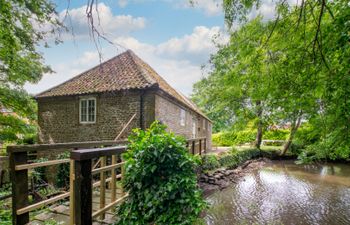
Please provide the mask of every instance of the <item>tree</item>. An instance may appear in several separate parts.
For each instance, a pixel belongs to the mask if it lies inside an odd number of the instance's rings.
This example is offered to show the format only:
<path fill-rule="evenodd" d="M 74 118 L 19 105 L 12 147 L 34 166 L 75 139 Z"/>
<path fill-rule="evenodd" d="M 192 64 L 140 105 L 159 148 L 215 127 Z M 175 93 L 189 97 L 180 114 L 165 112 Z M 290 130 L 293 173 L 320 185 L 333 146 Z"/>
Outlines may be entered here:
<path fill-rule="evenodd" d="M 348 93 L 349 89 L 349 67 L 350 13 L 347 0 L 333 2 L 305 0 L 298 5 L 290 5 L 285 1 L 277 1 L 276 5 L 277 15 L 275 19 L 261 23 L 246 20 L 246 16 L 250 9 L 259 6 L 259 1 L 236 1 L 228 0 L 223 2 L 226 21 L 229 25 L 238 20 L 242 25 L 240 29 L 232 33 L 230 43 L 213 56 L 212 64 L 214 68 L 212 73 L 206 79 L 207 84 L 201 80 L 201 85 L 196 85 L 195 97 L 200 98 L 198 86 L 226 88 L 232 93 L 239 93 L 239 89 L 247 90 L 247 83 L 229 82 L 240 73 L 246 75 L 245 81 L 258 82 L 250 92 L 245 92 L 246 100 L 252 105 L 253 100 L 259 100 L 255 103 L 262 103 L 263 111 L 273 122 L 291 122 L 290 136 L 282 153 L 288 150 L 302 121 L 309 121 L 320 134 L 320 138 L 313 148 L 316 154 L 322 152 L 320 157 L 345 158 L 350 156 L 349 130 L 348 121 L 350 121 Z M 240 100 L 241 96 L 236 94 L 227 95 L 225 91 L 213 92 L 207 89 L 207 93 L 216 94 L 223 97 L 210 96 L 209 101 L 218 101 L 217 105 L 227 105 L 235 101 Z M 243 34 L 248 30 L 252 31 L 261 26 L 265 27 L 265 32 L 249 32 L 241 42 L 235 37 Z M 259 40 L 260 36 L 260 42 L 256 42 L 257 45 L 252 52 L 244 42 L 250 40 Z M 227 56 L 233 55 L 233 59 L 223 57 L 219 58 L 223 51 L 228 51 Z M 247 67 L 239 72 L 237 68 Z M 259 76 L 254 75 L 254 70 L 258 72 Z M 238 112 L 232 106 L 231 111 Z M 226 76 L 220 76 L 216 74 L 226 74 Z M 209 82 L 218 83 L 214 85 Z"/>
<path fill-rule="evenodd" d="M 216 55 L 212 55 L 211 62 L 213 69 L 209 77 L 204 79 L 194 86 L 193 101 L 201 103 L 199 99 L 208 98 L 202 102 L 209 103 L 209 107 L 217 109 L 211 111 L 205 106 L 204 110 L 209 112 L 217 111 L 226 112 L 230 111 L 231 118 L 221 117 L 228 121 L 223 122 L 228 128 L 238 121 L 244 121 L 255 120 L 257 129 L 256 142 L 256 147 L 260 148 L 264 127 L 267 118 L 266 103 L 268 100 L 268 91 L 265 77 L 267 76 L 264 60 L 265 50 L 261 48 L 261 44 L 266 36 L 266 25 L 261 22 L 261 18 L 259 17 L 232 33 L 230 41 L 228 45 L 221 48 Z"/>
<path fill-rule="evenodd" d="M 0 0 L 0 99 L 0 108 L 13 112 L 9 114 L 0 113 L 0 142 L 17 140 L 22 136 L 33 131 L 32 125 L 35 118 L 36 107 L 33 101 L 23 87 L 26 82 L 35 83 L 39 81 L 44 73 L 52 72 L 49 66 L 45 65 L 43 58 L 37 48 L 39 44 L 47 45 L 44 39 L 47 34 L 55 34 L 61 26 L 56 13 L 54 4 L 46 0 L 35 0 L 25 1 L 17 0 L 13 1 L 5 0 Z M 51 29 L 42 29 L 45 27 L 51 27 Z"/>

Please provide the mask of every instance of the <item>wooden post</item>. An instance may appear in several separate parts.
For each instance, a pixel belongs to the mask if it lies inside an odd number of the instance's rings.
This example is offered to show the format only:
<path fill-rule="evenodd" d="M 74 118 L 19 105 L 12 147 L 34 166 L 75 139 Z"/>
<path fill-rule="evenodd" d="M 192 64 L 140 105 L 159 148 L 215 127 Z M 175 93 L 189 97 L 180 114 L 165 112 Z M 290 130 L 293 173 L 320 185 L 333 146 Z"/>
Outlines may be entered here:
<path fill-rule="evenodd" d="M 111 174 L 111 202 L 114 202 L 116 199 L 116 170 L 114 169 L 112 169 Z M 117 163 L 117 157 L 116 155 L 112 155 L 112 157 L 111 164 L 113 165 Z"/>
<path fill-rule="evenodd" d="M 124 190 L 123 183 L 125 171 L 125 165 L 124 163 L 121 167 L 121 184 L 122 182 L 121 189 L 121 194 L 124 195 Z M 121 159 L 122 161 L 123 163 L 123 159 Z"/>
<path fill-rule="evenodd" d="M 14 225 L 20 225 L 29 223 L 29 212 L 24 213 L 20 215 L 17 215 L 17 210 L 28 206 L 28 169 L 20 170 L 16 171 L 15 169 L 16 165 L 27 164 L 27 152 L 10 152 L 10 168 L 11 172 L 12 192 L 12 220 Z"/>
<path fill-rule="evenodd" d="M 192 141 L 192 147 L 191 145 L 192 149 L 192 153 L 194 156 L 195 152 L 195 141 Z"/>
<path fill-rule="evenodd" d="M 105 203 L 106 185 L 106 174 L 103 170 L 101 173 L 100 171 L 100 209 L 102 209 L 105 207 Z M 106 166 L 106 156 L 104 156 L 100 158 L 101 160 L 101 168 Z M 105 219 L 105 213 L 103 213 L 100 215 L 100 219 L 103 220 Z"/>
<path fill-rule="evenodd" d="M 74 179 L 74 170 L 75 172 L 74 165 L 74 160 L 71 159 L 70 162 L 70 194 L 70 205 L 69 203 L 70 209 L 70 225 L 74 225 L 75 224 L 74 221 L 75 218 L 74 213 Z"/>
<path fill-rule="evenodd" d="M 87 225 L 92 224 L 92 182 L 91 167 L 92 159 L 87 159 L 89 160 L 84 160 L 80 161 L 76 160 L 74 164 L 75 169 L 74 174 L 75 178 L 74 187 L 74 207 L 75 225 Z"/>
<path fill-rule="evenodd" d="M 199 143 L 199 155 L 201 155 L 202 149 L 202 140 L 200 138 Z"/>
<path fill-rule="evenodd" d="M 206 154 L 207 150 L 207 140 L 205 137 L 204 142 L 204 154 Z"/>

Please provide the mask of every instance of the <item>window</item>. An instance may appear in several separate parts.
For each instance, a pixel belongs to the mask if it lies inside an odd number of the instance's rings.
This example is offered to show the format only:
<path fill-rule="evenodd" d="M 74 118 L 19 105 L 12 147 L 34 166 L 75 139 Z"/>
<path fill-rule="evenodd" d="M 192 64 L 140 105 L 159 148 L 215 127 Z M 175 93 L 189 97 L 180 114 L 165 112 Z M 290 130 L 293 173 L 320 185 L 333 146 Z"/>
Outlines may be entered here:
<path fill-rule="evenodd" d="M 206 130 L 206 121 L 207 120 L 203 119 L 203 130 Z"/>
<path fill-rule="evenodd" d="M 180 109 L 180 124 L 181 126 L 185 126 L 186 116 L 186 111 L 184 109 Z"/>
<path fill-rule="evenodd" d="M 196 121 L 194 117 L 192 120 L 192 138 L 196 138 Z"/>
<path fill-rule="evenodd" d="M 80 123 L 95 123 L 96 119 L 96 99 L 94 98 L 86 98 L 80 100 Z"/>

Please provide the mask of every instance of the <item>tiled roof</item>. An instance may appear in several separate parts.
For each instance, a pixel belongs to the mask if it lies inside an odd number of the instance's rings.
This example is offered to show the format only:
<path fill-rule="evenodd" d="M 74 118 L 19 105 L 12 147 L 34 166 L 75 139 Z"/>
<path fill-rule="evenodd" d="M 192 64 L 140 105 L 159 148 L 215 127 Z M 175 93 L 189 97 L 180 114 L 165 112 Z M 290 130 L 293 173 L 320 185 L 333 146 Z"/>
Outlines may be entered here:
<path fill-rule="evenodd" d="M 99 65 L 89 70 L 84 72 L 61 84 L 39 94 L 35 96 L 36 98 L 60 96 L 65 96 L 85 94 L 136 89 L 140 89 L 140 90 L 158 86 L 162 90 L 183 104 L 205 117 L 206 117 L 197 107 L 184 96 L 178 92 L 173 88 L 145 62 L 137 56 L 130 50 L 128 50 L 123 53 L 118 55 Z"/>

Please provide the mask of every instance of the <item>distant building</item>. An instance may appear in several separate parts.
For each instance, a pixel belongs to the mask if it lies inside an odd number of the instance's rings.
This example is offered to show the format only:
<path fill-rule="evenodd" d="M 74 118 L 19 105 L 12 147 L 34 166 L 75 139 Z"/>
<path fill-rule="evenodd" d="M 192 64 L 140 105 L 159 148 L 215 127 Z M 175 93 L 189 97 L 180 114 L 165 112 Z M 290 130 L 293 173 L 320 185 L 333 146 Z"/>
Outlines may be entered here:
<path fill-rule="evenodd" d="M 146 63 L 129 50 L 59 85 L 39 94 L 35 97 L 38 103 L 38 110 L 39 138 L 41 143 L 81 142 L 86 141 L 113 140 L 136 112 L 136 117 L 127 128 L 122 138 L 126 137 L 134 127 L 147 128 L 154 120 L 158 120 L 167 125 L 170 131 L 187 138 L 202 137 L 208 137 L 207 147 L 211 147 L 211 139 L 212 127 L 211 122 L 191 101 L 174 89 Z"/>

